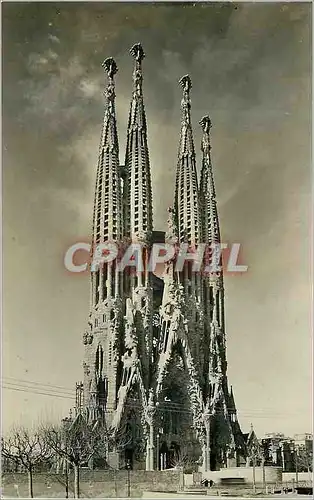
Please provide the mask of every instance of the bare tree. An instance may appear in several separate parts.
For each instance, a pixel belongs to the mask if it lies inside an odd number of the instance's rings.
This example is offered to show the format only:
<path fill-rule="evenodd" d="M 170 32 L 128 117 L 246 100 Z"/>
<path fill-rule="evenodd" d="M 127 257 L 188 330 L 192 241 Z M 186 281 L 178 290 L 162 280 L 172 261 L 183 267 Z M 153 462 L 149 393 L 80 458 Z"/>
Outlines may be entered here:
<path fill-rule="evenodd" d="M 23 427 L 13 429 L 10 435 L 6 438 L 1 438 L 1 447 L 2 457 L 14 463 L 18 466 L 24 467 L 28 474 L 28 479 L 29 497 L 33 498 L 33 473 L 36 468 L 45 464 L 49 463 L 54 453 L 47 443 L 45 437 L 42 432 L 37 430 L 31 431 Z"/>
<path fill-rule="evenodd" d="M 80 493 L 80 469 L 84 464 L 88 464 L 97 453 L 101 454 L 106 454 L 107 444 L 107 433 L 105 428 L 98 423 L 92 425 L 88 424 L 83 416 L 79 414 L 73 421 L 70 419 L 63 421 L 63 426 L 49 426 L 43 429 L 47 445 L 55 452 L 55 454 L 73 467 L 74 473 L 74 497 L 79 499 Z"/>
<path fill-rule="evenodd" d="M 254 439 L 249 443 L 248 448 L 247 465 L 250 466 L 252 465 L 252 474 L 253 492 L 256 493 L 256 466 L 263 466 L 263 483 L 265 482 L 264 478 L 265 472 L 264 461 L 263 450 L 257 439 L 254 435 Z"/>
<path fill-rule="evenodd" d="M 118 432 L 112 433 L 108 432 L 108 449 L 112 449 L 119 456 L 121 452 L 125 451 L 128 446 L 132 444 L 133 440 L 133 435 L 127 432 L 126 431 L 125 425 L 124 428 L 120 428 Z M 113 467 L 111 464 L 107 463 L 108 469 L 113 471 L 114 481 L 115 497 L 118 498 L 118 472 L 121 468 L 119 457 L 116 465 Z M 131 493 L 131 480 L 130 473 L 131 465 L 128 459 L 122 467 L 127 469 L 127 496 L 129 497 Z"/>
<path fill-rule="evenodd" d="M 299 472 L 312 472 L 313 468 L 313 453 L 312 449 L 309 449 L 304 446 L 299 446 L 299 447 L 295 449 L 294 456 L 294 463 L 295 469 Z"/>

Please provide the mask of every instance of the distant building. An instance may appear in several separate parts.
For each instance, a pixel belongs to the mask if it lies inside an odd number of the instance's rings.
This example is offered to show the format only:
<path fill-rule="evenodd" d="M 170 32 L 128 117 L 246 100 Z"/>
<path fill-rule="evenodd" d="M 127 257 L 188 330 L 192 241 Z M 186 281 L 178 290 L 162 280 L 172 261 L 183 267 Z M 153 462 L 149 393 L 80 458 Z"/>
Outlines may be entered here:
<path fill-rule="evenodd" d="M 300 447 L 304 447 L 308 450 L 312 450 L 313 448 L 313 435 L 309 433 L 305 433 L 303 434 L 295 434 L 293 439 L 296 446 Z"/>
<path fill-rule="evenodd" d="M 293 438 L 288 437 L 281 433 L 268 433 L 260 442 L 263 450 L 264 464 L 270 466 L 279 466 L 283 468 L 283 472 L 308 471 L 312 471 L 313 453 L 313 435 L 309 433 L 299 434 L 295 435 Z"/>
<path fill-rule="evenodd" d="M 258 439 L 253 428 L 253 426 L 251 423 L 251 429 L 249 433 L 243 435 L 244 437 L 247 449 L 247 453 L 246 466 L 248 467 L 257 466 L 261 466 L 263 462 L 263 449 L 262 445 Z"/>

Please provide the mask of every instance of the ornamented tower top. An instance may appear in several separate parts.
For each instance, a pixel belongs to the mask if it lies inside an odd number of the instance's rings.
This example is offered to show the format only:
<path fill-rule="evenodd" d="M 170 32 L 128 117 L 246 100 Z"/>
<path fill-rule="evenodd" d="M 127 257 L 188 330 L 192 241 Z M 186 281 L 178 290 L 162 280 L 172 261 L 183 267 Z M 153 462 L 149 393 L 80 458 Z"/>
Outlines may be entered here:
<path fill-rule="evenodd" d="M 121 242 L 123 235 L 122 206 L 121 181 L 119 174 L 119 148 L 117 132 L 115 109 L 115 91 L 114 76 L 118 70 L 116 63 L 112 58 L 108 58 L 103 62 L 103 67 L 108 76 L 108 84 L 104 92 L 105 98 L 105 106 L 102 131 L 100 142 L 95 192 L 93 222 L 92 252 L 94 252 L 97 245 L 108 241 L 117 242 Z M 119 295 L 120 291 L 119 281 L 115 279 L 113 270 L 105 268 L 93 270 L 91 276 L 91 312 L 100 303 L 107 298 Z"/>
<path fill-rule="evenodd" d="M 93 243 L 100 243 L 108 240 L 121 241 L 122 236 L 121 201 L 121 194 L 119 172 L 119 148 L 116 123 L 115 106 L 115 89 L 114 76 L 118 70 L 116 63 L 111 57 L 104 61 L 103 65 L 104 69 L 108 76 L 109 80 L 108 84 L 104 92 L 105 98 L 105 107 L 102 132 L 100 143 L 96 184 L 94 210 Z"/>
<path fill-rule="evenodd" d="M 216 196 L 213 172 L 210 153 L 211 149 L 210 140 L 210 130 L 212 126 L 211 121 L 209 116 L 204 116 L 200 121 L 203 131 L 203 136 L 201 146 L 203 154 L 202 166 L 200 184 L 200 195 L 202 210 L 202 230 L 204 241 L 204 243 L 220 243 L 220 235 L 218 213 L 217 209 Z"/>
<path fill-rule="evenodd" d="M 125 213 L 125 235 L 133 241 L 140 241 L 147 244 L 150 240 L 153 227 L 152 214 L 152 197 L 150 167 L 147 140 L 147 128 L 143 97 L 142 84 L 143 79 L 142 72 L 142 62 L 145 56 L 142 46 L 138 43 L 133 46 L 130 52 L 134 59 L 133 84 L 133 90 L 128 122 L 127 137 L 127 143 L 125 161 L 126 177 L 124 191 Z"/>
<path fill-rule="evenodd" d="M 178 225 L 178 230 L 179 242 L 185 242 L 193 246 L 199 243 L 200 234 L 199 207 L 195 154 L 190 111 L 191 106 L 190 99 L 190 92 L 192 85 L 190 77 L 186 75 L 179 80 L 183 90 L 183 97 L 181 103 L 181 108 L 182 112 L 180 142 L 179 147 L 176 179 L 175 200 L 175 208 Z"/>

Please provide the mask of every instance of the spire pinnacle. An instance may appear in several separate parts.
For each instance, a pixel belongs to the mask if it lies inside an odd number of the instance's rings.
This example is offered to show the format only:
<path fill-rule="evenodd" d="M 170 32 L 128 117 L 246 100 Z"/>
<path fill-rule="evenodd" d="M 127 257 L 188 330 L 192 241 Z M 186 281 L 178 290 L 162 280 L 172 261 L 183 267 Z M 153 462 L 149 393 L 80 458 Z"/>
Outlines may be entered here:
<path fill-rule="evenodd" d="M 120 180 L 118 171 L 119 165 L 119 148 L 116 121 L 115 106 L 115 87 L 114 76 L 118 70 L 117 65 L 114 59 L 110 57 L 104 60 L 102 64 L 104 71 L 108 78 L 103 92 L 105 97 L 103 123 L 100 141 L 98 163 L 96 178 L 96 187 L 94 203 L 93 230 L 93 242 L 101 242 L 109 240 L 118 240 L 122 237 L 121 202 Z M 94 289 L 92 294 L 95 305 L 102 298 L 102 293 L 98 294 L 99 287 L 105 291 L 104 287 L 101 288 L 99 283 L 95 281 L 93 285 Z M 110 293 L 114 293 L 113 289 Z"/>
<path fill-rule="evenodd" d="M 179 82 L 183 89 L 184 94 L 189 94 L 190 91 L 192 87 L 192 82 L 190 77 L 188 76 L 190 75 L 184 75 L 179 81 Z"/>
<path fill-rule="evenodd" d="M 107 73 L 109 78 L 112 79 L 117 72 L 118 72 L 118 68 L 116 63 L 114 59 L 110 57 L 110 58 L 105 59 L 103 63 L 102 62 L 102 67 L 103 67 L 105 72 Z"/>
<path fill-rule="evenodd" d="M 136 43 L 135 46 L 134 44 L 130 50 L 131 55 L 133 56 L 136 62 L 140 65 L 145 56 L 145 54 L 141 44 L 140 43 Z"/>
<path fill-rule="evenodd" d="M 210 131 L 212 127 L 212 123 L 210 118 L 207 114 L 198 122 L 201 126 L 203 131 L 203 135 L 201 145 L 201 149 L 203 153 L 203 166 L 201 178 L 201 191 L 207 191 L 211 198 L 215 199 L 216 195 L 213 175 L 210 154 L 211 147 L 210 142 Z"/>
<path fill-rule="evenodd" d="M 124 187 L 124 193 L 126 201 L 124 218 L 125 220 L 125 232 L 127 237 L 135 238 L 139 238 L 146 242 L 149 240 L 152 229 L 152 210 L 151 187 L 151 179 L 148 147 L 147 140 L 147 128 L 142 85 L 143 78 L 142 73 L 142 61 L 145 56 L 141 43 L 137 43 L 131 48 L 130 52 L 134 59 L 133 82 L 133 89 L 128 122 L 127 139 L 125 162 L 126 175 Z"/>
<path fill-rule="evenodd" d="M 114 111 L 113 108 L 113 102 L 115 98 L 115 92 L 114 75 L 117 73 L 118 69 L 117 65 L 114 59 L 112 58 L 106 58 L 102 64 L 102 66 L 107 74 L 109 79 L 109 81 L 106 88 L 104 92 L 104 94 L 107 99 L 107 103 L 109 111 L 112 115 Z"/>
<path fill-rule="evenodd" d="M 192 245 L 198 244 L 200 233 L 200 219 L 199 208 L 197 176 L 194 145 L 192 127 L 190 109 L 191 109 L 190 92 L 192 85 L 189 75 L 185 75 L 178 81 L 183 90 L 183 96 L 181 102 L 181 110 L 182 114 L 181 121 L 181 127 L 176 178 L 175 201 L 174 207 L 176 220 L 178 225 L 178 237 L 180 242 L 186 242 Z"/>
<path fill-rule="evenodd" d="M 220 243 L 220 233 L 219 222 L 216 198 L 216 194 L 213 170 L 211 158 L 210 131 L 212 127 L 212 123 L 209 116 L 205 115 L 199 122 L 202 128 L 203 132 L 201 144 L 201 149 L 203 154 L 200 185 L 200 201 L 202 209 L 202 217 L 203 237 L 206 243 Z"/>
<path fill-rule="evenodd" d="M 180 84 L 183 90 L 183 97 L 181 101 L 182 119 L 182 124 L 187 126 L 192 124 L 191 123 L 190 111 L 191 107 L 190 96 L 190 91 L 192 87 L 192 83 L 190 78 L 189 75 L 184 75 L 179 81 Z"/>
<path fill-rule="evenodd" d="M 133 79 L 134 91 L 136 95 L 141 96 L 142 92 L 142 83 L 143 79 L 142 72 L 142 60 L 144 59 L 145 55 L 141 44 L 137 42 L 130 50 L 130 52 L 133 57 L 135 61 L 134 69 L 133 74 Z"/>
<path fill-rule="evenodd" d="M 207 115 L 205 115 L 199 122 L 203 130 L 204 134 L 208 134 L 209 136 L 210 130 L 212 127 L 212 123 L 210 117 Z"/>

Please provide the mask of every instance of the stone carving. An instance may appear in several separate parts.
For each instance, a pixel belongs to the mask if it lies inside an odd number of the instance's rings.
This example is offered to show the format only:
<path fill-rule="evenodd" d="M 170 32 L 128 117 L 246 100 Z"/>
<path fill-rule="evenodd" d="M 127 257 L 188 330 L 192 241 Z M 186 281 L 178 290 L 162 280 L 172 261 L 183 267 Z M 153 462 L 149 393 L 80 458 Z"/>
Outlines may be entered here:
<path fill-rule="evenodd" d="M 102 65 L 104 69 L 107 73 L 109 78 L 112 79 L 117 72 L 118 70 L 115 60 L 112 58 L 107 58 L 103 63 Z"/>
<path fill-rule="evenodd" d="M 134 322 L 134 308 L 131 299 L 127 299 L 126 305 L 125 328 L 125 346 L 127 350 L 129 350 L 133 351 L 137 346 L 137 339 L 136 330 Z"/>
<path fill-rule="evenodd" d="M 130 50 L 131 55 L 133 56 L 137 63 L 141 63 L 145 56 L 145 54 L 142 45 L 139 43 L 135 44 L 134 44 Z"/>
<path fill-rule="evenodd" d="M 167 231 L 165 237 L 165 241 L 170 244 L 176 244 L 178 241 L 178 230 L 175 218 L 175 212 L 173 208 L 174 207 L 168 207 L 168 208 Z"/>
<path fill-rule="evenodd" d="M 83 363 L 84 375 L 88 375 L 86 376 L 90 375 L 90 368 L 88 364 L 84 361 Z"/>
<path fill-rule="evenodd" d="M 93 336 L 90 332 L 86 331 L 85 330 L 83 337 L 83 343 L 84 345 L 88 345 L 92 344 L 93 340 Z"/>

